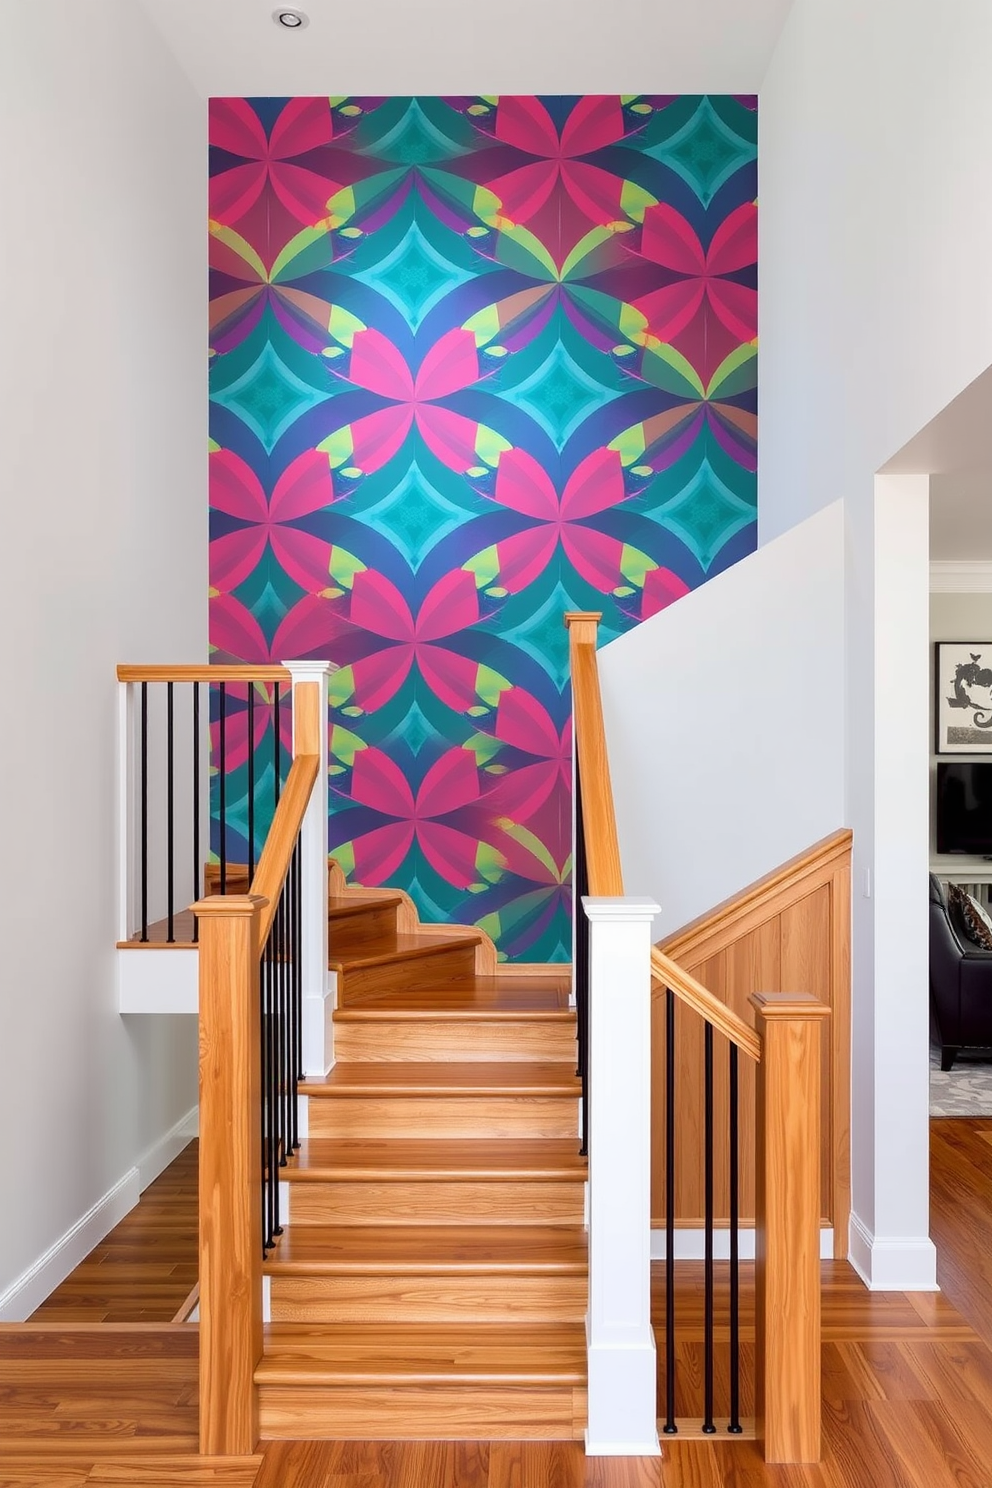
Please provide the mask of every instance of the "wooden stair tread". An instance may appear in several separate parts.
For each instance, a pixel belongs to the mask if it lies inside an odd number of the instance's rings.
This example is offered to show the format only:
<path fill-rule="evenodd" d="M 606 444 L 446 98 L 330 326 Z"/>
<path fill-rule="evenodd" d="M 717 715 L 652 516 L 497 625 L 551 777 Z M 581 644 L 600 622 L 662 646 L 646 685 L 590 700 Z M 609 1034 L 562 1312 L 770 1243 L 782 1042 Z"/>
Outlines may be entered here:
<path fill-rule="evenodd" d="M 578 1139 L 369 1139 L 305 1138 L 297 1158 L 288 1164 L 280 1176 L 290 1181 L 488 1180 L 522 1179 L 527 1180 L 584 1179 L 588 1161 L 578 1153 Z"/>
<path fill-rule="evenodd" d="M 403 993 L 402 1002 L 392 1006 L 382 1003 L 336 1009 L 334 1016 L 336 1021 L 373 1021 L 394 1018 L 416 1020 L 426 1016 L 488 1020 L 506 1018 L 542 1021 L 575 1022 L 575 1010 L 569 1007 L 567 989 L 523 978 L 487 978 L 475 976 L 474 980 L 460 986 L 433 988 L 417 988 Z"/>
<path fill-rule="evenodd" d="M 281 1385 L 481 1383 L 532 1384 L 586 1383 L 586 1333 L 581 1321 L 521 1324 L 443 1323 L 421 1324 L 268 1324 L 265 1330 L 264 1356 L 255 1373 L 256 1383 Z"/>
<path fill-rule="evenodd" d="M 481 944 L 481 936 L 447 936 L 443 934 L 418 934 L 390 933 L 388 937 L 383 937 L 383 944 L 374 949 L 335 958 L 332 952 L 329 961 L 329 967 L 334 970 L 345 971 L 388 965 L 433 956 L 441 952 L 463 950 Z"/>
<path fill-rule="evenodd" d="M 323 1081 L 308 1081 L 299 1088 L 310 1097 L 341 1096 L 427 1095 L 448 1096 L 558 1096 L 574 1098 L 581 1093 L 581 1085 L 570 1064 L 549 1062 L 399 1062 L 354 1061 L 336 1064 Z"/>
<path fill-rule="evenodd" d="M 372 911 L 392 909 L 404 903 L 402 894 L 388 895 L 364 895 L 357 890 L 344 896 L 328 895 L 328 918 L 335 920 Z"/>
<path fill-rule="evenodd" d="M 450 1226 L 340 1227 L 316 1226 L 288 1226 L 265 1262 L 264 1269 L 269 1275 L 386 1275 L 521 1274 L 585 1274 L 587 1267 L 586 1231 L 581 1226 Z"/>

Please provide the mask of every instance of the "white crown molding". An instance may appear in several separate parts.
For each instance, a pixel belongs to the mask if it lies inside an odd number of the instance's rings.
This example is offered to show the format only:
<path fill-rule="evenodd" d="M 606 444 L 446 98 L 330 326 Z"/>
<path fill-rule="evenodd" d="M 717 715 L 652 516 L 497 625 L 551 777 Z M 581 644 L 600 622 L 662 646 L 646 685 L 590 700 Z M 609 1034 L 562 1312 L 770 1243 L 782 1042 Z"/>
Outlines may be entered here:
<path fill-rule="evenodd" d="M 930 565 L 930 593 L 992 593 L 992 560 L 931 560 Z"/>

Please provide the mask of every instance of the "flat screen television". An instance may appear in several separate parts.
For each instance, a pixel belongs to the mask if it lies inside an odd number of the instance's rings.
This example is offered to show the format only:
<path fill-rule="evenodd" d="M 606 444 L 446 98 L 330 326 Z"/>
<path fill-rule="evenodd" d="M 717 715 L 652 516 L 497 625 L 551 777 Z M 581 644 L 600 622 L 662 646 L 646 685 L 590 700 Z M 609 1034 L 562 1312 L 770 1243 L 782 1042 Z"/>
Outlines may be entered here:
<path fill-rule="evenodd" d="M 938 853 L 992 856 L 992 761 L 937 762 L 936 845 Z"/>

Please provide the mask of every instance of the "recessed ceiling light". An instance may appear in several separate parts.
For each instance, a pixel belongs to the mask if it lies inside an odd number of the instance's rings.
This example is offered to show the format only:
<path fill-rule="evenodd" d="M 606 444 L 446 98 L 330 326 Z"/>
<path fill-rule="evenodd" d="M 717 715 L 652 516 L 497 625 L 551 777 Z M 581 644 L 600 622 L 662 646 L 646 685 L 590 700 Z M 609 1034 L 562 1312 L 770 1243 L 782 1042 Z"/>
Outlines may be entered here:
<path fill-rule="evenodd" d="M 273 12 L 273 21 L 280 27 L 293 30 L 305 28 L 309 23 L 309 17 L 303 12 L 296 9 L 280 8 Z"/>

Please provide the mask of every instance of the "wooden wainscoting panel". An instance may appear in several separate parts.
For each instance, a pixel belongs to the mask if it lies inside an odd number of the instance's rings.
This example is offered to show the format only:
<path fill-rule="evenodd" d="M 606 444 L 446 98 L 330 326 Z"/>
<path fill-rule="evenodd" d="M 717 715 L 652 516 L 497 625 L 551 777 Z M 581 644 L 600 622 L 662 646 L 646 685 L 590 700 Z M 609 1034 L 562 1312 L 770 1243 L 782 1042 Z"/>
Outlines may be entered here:
<path fill-rule="evenodd" d="M 711 913 L 663 941 L 660 948 L 753 1028 L 755 1018 L 748 998 L 758 991 L 808 992 L 828 1005 L 832 1013 L 822 1052 L 823 1094 L 821 1150 L 823 1221 L 835 1227 L 835 1255 L 845 1256 L 850 1202 L 849 1118 L 850 1082 L 850 832 L 838 832 Z M 678 1110 L 676 1157 L 676 1221 L 680 1228 L 703 1225 L 703 1023 L 692 1010 L 679 1004 L 676 1009 L 676 1070 Z M 664 1227 L 665 1160 L 664 1149 L 665 994 L 655 988 L 652 1015 L 652 1226 Z M 728 1154 L 728 1045 L 723 1035 L 714 1035 L 715 1212 L 718 1221 L 726 1222 L 729 1209 Z M 740 1214 L 742 1223 L 754 1222 L 755 1070 L 751 1059 L 739 1055 L 740 1099 Z"/>

